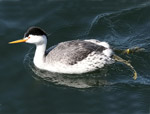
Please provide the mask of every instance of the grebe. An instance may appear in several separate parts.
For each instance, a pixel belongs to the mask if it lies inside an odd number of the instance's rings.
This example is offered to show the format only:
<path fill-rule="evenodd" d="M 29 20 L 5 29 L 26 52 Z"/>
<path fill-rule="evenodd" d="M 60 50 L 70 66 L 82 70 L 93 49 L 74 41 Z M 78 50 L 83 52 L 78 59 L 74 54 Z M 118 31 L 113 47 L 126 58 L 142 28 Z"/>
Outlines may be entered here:
<path fill-rule="evenodd" d="M 46 70 L 52 72 L 70 74 L 80 74 L 94 71 L 98 69 L 103 67 L 107 64 L 111 64 L 115 62 L 115 60 L 126 63 L 124 61 L 124 60 L 114 54 L 113 50 L 111 49 L 109 44 L 106 42 L 102 42 L 98 40 L 94 39 L 82 40 L 74 40 L 70 41 L 62 42 L 58 44 L 52 48 L 46 50 L 47 40 L 48 37 L 45 31 L 38 27 L 30 27 L 24 35 L 24 38 L 20 40 L 9 42 L 9 44 L 19 43 L 23 42 L 27 43 L 34 44 L 36 45 L 36 49 L 35 54 L 33 60 L 34 65 L 38 68 L 44 70 Z M 131 67 L 133 66 L 129 65 L 127 65 Z M 132 69 L 135 71 L 133 67 Z"/>

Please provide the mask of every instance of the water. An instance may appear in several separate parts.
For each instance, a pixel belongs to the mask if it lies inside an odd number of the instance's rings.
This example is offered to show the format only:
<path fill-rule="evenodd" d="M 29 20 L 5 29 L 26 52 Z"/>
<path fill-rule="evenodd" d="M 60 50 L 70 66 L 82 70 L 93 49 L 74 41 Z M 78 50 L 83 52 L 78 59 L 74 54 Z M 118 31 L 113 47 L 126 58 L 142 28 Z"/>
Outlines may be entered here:
<path fill-rule="evenodd" d="M 65 0 L 35 0 L 37 1 L 31 0 L 0 0 L 0 41 L 0 74 L 0 114 L 80 114 L 150 114 L 150 51 L 150 17 L 149 13 L 150 9 L 150 0 L 118 0 L 114 1 L 106 0 L 71 0 L 73 1 Z M 50 74 L 44 71 L 39 71 L 33 67 L 31 60 L 34 50 L 33 46 L 26 44 L 8 45 L 8 42 L 14 40 L 22 38 L 24 33 L 29 27 L 34 25 L 39 26 L 44 29 L 49 33 L 48 47 L 49 47 L 63 41 L 77 39 L 87 39 L 94 38 L 100 40 L 109 42 L 114 49 L 123 49 L 136 47 L 145 48 L 144 52 L 139 52 L 127 55 L 128 54 L 117 54 L 128 61 L 129 59 L 139 75 L 136 81 L 132 79 L 132 72 L 126 65 L 118 63 L 113 64 L 95 72 L 82 75 L 68 75 Z M 40 75 L 45 76 L 49 75 L 54 78 L 41 78 Z"/>

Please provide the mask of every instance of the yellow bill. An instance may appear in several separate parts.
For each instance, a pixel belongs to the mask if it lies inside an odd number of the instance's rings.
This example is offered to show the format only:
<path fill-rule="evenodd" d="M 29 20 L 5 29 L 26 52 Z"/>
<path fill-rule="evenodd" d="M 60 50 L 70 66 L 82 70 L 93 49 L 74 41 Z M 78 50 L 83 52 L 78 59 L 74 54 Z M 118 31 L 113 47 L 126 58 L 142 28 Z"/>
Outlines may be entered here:
<path fill-rule="evenodd" d="M 26 39 L 21 39 L 19 40 L 18 40 L 10 42 L 8 43 L 11 44 L 18 43 L 25 42 L 28 40 Z"/>

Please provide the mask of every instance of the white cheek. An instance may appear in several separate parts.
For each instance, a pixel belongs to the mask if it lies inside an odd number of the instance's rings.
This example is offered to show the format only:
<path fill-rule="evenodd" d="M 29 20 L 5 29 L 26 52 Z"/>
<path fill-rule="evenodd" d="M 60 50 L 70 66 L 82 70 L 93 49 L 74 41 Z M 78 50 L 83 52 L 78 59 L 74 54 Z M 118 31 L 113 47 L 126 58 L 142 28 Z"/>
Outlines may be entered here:
<path fill-rule="evenodd" d="M 27 37 L 28 41 L 27 39 L 26 43 L 37 44 L 35 45 L 40 45 L 44 43 L 45 44 L 46 43 L 46 39 L 45 36 L 39 36 L 33 35 L 29 35 L 29 37 Z"/>
<path fill-rule="evenodd" d="M 29 39 L 25 42 L 28 43 L 35 43 L 35 42 L 34 38 L 27 38 Z"/>

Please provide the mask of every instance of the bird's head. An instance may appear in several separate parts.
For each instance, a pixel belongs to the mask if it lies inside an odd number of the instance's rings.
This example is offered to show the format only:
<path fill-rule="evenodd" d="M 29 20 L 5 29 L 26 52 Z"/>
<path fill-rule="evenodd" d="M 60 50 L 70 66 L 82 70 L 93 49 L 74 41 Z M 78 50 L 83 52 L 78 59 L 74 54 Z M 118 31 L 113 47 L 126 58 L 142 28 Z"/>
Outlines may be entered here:
<path fill-rule="evenodd" d="M 24 35 L 24 38 L 22 39 L 10 42 L 8 43 L 10 44 L 19 43 L 23 42 L 37 45 L 46 44 L 47 42 L 47 35 L 45 31 L 38 27 L 30 27 Z"/>

